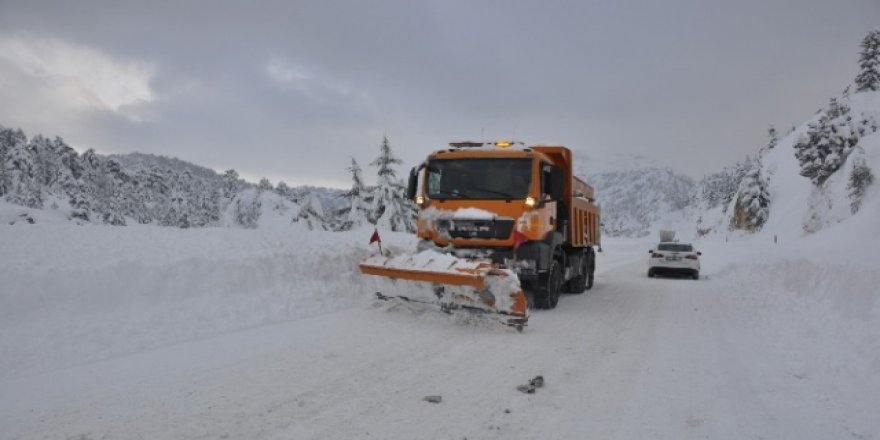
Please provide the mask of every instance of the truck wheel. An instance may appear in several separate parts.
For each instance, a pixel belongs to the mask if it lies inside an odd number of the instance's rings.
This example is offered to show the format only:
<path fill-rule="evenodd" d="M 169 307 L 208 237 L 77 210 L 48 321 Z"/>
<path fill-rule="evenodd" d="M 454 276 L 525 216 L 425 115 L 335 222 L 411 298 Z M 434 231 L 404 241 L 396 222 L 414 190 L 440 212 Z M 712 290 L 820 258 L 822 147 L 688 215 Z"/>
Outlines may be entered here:
<path fill-rule="evenodd" d="M 594 278 L 596 262 L 596 256 L 592 249 L 593 248 L 588 248 L 587 256 L 588 256 L 587 278 L 585 288 L 586 290 L 592 289 L 594 282 Z"/>
<path fill-rule="evenodd" d="M 592 289 L 594 281 L 595 263 L 593 263 L 588 269 L 588 274 L 585 289 L 588 290 Z"/>
<path fill-rule="evenodd" d="M 538 282 L 533 294 L 535 308 L 540 309 L 554 309 L 558 303 L 560 287 L 561 289 L 562 273 L 561 268 L 558 261 L 554 259 L 547 273 L 539 278 Z"/>
<path fill-rule="evenodd" d="M 587 284 L 591 284 L 591 273 L 589 273 L 590 268 L 587 259 L 587 253 L 582 252 L 581 262 L 579 270 L 581 274 L 568 281 L 565 285 L 565 291 L 569 293 L 578 294 L 582 293 L 589 288 Z"/>

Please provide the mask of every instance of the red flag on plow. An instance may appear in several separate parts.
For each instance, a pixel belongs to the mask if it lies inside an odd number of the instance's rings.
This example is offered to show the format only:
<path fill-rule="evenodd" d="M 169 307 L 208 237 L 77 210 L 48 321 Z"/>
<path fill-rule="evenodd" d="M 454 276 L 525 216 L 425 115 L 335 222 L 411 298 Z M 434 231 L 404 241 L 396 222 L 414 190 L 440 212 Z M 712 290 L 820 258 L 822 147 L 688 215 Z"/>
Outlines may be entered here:
<path fill-rule="evenodd" d="M 381 239 L 378 232 L 377 228 L 376 228 L 370 239 L 369 244 L 371 244 L 375 242 L 377 242 L 381 243 L 382 240 Z"/>

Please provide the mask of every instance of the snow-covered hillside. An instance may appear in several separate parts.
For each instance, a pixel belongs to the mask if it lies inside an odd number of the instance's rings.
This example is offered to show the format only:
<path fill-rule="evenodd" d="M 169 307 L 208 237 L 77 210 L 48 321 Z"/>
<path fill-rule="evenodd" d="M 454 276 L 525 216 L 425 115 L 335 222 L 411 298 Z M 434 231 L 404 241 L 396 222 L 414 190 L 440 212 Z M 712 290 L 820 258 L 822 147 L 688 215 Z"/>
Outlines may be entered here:
<path fill-rule="evenodd" d="M 880 191 L 876 176 L 880 176 L 880 131 L 880 92 L 860 92 L 835 99 L 824 109 L 780 139 L 772 139 L 771 145 L 760 149 L 740 162 L 706 176 L 698 182 L 667 169 L 643 168 L 589 173 L 584 162 L 578 164 L 579 172 L 594 186 L 602 211 L 605 234 L 609 236 L 654 236 L 660 229 L 674 229 L 684 240 L 706 235 L 735 236 L 746 234 L 791 239 L 815 232 L 853 217 L 877 217 L 871 210 Z M 811 141 L 813 152 L 796 157 Z"/>
<path fill-rule="evenodd" d="M 649 235 L 653 230 L 674 228 L 682 224 L 685 208 L 689 205 L 694 187 L 694 180 L 666 169 L 648 167 L 647 168 L 588 173 L 580 173 L 595 189 L 602 211 L 603 232 L 607 235 L 637 237 Z"/>
<path fill-rule="evenodd" d="M 704 212 L 695 211 L 699 221 L 698 228 L 714 233 L 728 233 L 736 215 L 748 215 L 745 207 L 735 205 L 740 198 L 751 196 L 758 186 L 767 193 L 769 200 L 765 221 L 754 231 L 757 237 L 775 237 L 790 240 L 828 228 L 851 219 L 858 223 L 880 218 L 877 208 L 880 186 L 869 178 L 862 182 L 860 191 L 856 191 L 852 184 L 854 172 L 860 169 L 873 176 L 880 175 L 880 132 L 876 131 L 880 117 L 880 92 L 863 92 L 833 100 L 829 109 L 825 109 L 781 139 L 775 147 L 760 149 L 751 171 L 758 184 L 748 188 L 741 186 L 730 207 Z M 847 144 L 841 146 L 840 154 L 828 155 L 827 159 L 817 158 L 815 163 L 833 163 L 822 178 L 811 179 L 805 169 L 813 163 L 797 159 L 795 147 L 817 137 L 809 133 L 819 130 L 823 126 L 837 125 L 826 130 L 834 136 L 840 134 Z M 825 115 L 831 113 L 833 107 L 849 109 L 845 114 L 839 114 L 825 122 Z M 817 146 L 818 150 L 829 149 L 829 141 L 820 139 Z M 859 234 L 867 232 L 859 229 Z"/>

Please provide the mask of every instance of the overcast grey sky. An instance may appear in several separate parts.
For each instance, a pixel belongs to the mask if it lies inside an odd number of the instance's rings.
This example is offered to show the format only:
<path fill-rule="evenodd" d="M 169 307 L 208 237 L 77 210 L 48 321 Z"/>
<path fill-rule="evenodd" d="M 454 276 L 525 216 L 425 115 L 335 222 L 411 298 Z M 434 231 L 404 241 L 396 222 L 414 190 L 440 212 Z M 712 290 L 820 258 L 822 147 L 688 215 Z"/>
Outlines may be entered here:
<path fill-rule="evenodd" d="M 284 1 L 270 2 L 170 1 L 0 1 L 0 125 L 23 128 L 28 134 L 60 135 L 80 151 L 94 147 L 99 153 L 144 152 L 173 156 L 220 170 L 234 168 L 250 180 L 265 176 L 276 182 L 347 187 L 349 156 L 358 159 L 371 182 L 375 170 L 366 166 L 376 155 L 384 133 L 406 169 L 450 140 L 512 138 L 530 143 L 560 143 L 598 160 L 638 155 L 696 177 L 737 161 L 767 142 L 766 131 L 771 123 L 783 133 L 840 93 L 856 76 L 859 42 L 868 31 L 880 27 L 880 0 L 774 0 L 556 1 Z"/>

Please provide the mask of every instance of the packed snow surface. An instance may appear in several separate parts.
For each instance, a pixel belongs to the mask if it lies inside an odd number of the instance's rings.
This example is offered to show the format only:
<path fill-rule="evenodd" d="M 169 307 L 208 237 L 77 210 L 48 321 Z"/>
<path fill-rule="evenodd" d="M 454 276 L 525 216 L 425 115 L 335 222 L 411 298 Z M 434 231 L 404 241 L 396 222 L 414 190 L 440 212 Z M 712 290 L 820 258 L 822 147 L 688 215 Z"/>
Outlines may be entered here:
<path fill-rule="evenodd" d="M 858 216 L 805 239 L 774 242 L 763 235 L 747 241 L 697 241 L 703 256 L 701 281 L 646 277 L 648 250 L 656 244 L 652 238 L 606 240 L 599 255 L 595 288 L 581 295 L 563 295 L 557 309 L 533 311 L 528 328 L 521 334 L 474 318 L 433 313 L 410 305 L 374 304 L 372 283 L 357 272 L 357 262 L 376 250 L 367 245 L 372 229 L 341 233 L 305 232 L 296 228 L 257 229 L 78 226 L 37 212 L 33 225 L 10 206 L 0 206 L 0 421 L 0 439 L 199 438 L 296 439 L 361 438 L 400 439 L 741 438 L 878 438 L 880 434 L 880 327 L 878 237 L 877 223 Z M 396 251 L 416 248 L 413 236 L 383 232 L 383 246 Z M 515 389 L 540 374 L 545 385 L 529 395 Z M 441 403 L 427 403 L 425 396 L 442 396 Z M 876 199 L 865 210 L 877 212 Z"/>

